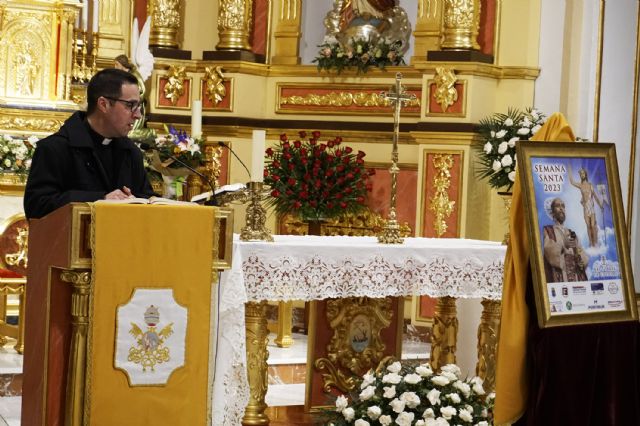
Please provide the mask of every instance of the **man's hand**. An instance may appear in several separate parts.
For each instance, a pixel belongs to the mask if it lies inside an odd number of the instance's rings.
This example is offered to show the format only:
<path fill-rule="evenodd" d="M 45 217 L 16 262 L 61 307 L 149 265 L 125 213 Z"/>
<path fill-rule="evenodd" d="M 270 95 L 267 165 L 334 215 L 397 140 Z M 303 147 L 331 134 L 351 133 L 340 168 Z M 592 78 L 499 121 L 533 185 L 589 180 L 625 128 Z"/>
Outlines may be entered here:
<path fill-rule="evenodd" d="M 130 190 L 130 189 L 125 186 L 122 189 L 118 189 L 111 192 L 105 195 L 105 199 L 108 200 L 112 199 L 119 200 L 123 199 L 132 198 L 133 196 Z"/>

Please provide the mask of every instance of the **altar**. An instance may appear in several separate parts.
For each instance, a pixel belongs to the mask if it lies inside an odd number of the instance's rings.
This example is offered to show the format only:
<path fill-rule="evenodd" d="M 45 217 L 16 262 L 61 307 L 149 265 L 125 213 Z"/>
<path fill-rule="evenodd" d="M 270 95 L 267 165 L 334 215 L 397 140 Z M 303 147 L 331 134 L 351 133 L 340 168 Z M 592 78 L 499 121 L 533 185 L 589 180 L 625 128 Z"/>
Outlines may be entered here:
<path fill-rule="evenodd" d="M 363 297 L 378 298 L 392 296 L 427 295 L 455 302 L 455 298 L 476 298 L 495 303 L 501 299 L 503 264 L 506 247 L 498 243 L 488 241 L 453 239 L 406 238 L 403 245 L 380 245 L 375 237 L 327 237 L 274 235 L 274 242 L 246 242 L 234 237 L 232 269 L 222 273 L 217 298 L 219 309 L 217 329 L 217 349 L 213 396 L 213 424 L 238 424 L 249 419 L 255 424 L 268 424 L 268 418 L 264 415 L 267 384 L 266 318 L 264 318 L 264 301 L 321 300 L 330 298 Z"/>

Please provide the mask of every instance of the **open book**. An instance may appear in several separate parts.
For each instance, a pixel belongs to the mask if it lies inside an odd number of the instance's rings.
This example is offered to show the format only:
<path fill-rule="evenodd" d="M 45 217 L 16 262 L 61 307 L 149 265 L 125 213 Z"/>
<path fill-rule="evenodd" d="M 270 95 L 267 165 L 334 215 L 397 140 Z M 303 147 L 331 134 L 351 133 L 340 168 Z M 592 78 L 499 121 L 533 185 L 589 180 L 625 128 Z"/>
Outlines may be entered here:
<path fill-rule="evenodd" d="M 246 185 L 242 183 L 237 183 L 233 184 L 224 185 L 219 188 L 215 190 L 215 196 L 221 195 L 221 194 L 229 192 L 233 192 L 245 189 Z M 208 191 L 197 195 L 191 198 L 191 202 L 198 202 L 204 200 L 208 200 L 212 196 L 212 192 Z"/>
<path fill-rule="evenodd" d="M 169 205 L 193 205 L 193 203 L 191 202 L 174 200 L 166 198 L 152 196 L 149 199 L 133 197 L 125 199 L 101 200 L 96 201 L 96 203 L 123 204 L 146 204 Z"/>

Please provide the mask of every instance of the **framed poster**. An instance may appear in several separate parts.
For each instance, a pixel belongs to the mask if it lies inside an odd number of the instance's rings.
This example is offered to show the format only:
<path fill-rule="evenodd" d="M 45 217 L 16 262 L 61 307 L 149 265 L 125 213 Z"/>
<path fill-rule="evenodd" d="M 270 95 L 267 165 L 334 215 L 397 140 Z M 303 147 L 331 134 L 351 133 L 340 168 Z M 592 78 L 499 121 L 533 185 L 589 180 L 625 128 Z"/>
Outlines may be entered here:
<path fill-rule="evenodd" d="M 531 247 L 531 262 L 538 321 L 541 328 L 557 326 L 634 320 L 638 318 L 623 206 L 621 198 L 615 146 L 611 144 L 537 142 L 519 142 L 517 146 L 518 170 L 521 181 Z"/>

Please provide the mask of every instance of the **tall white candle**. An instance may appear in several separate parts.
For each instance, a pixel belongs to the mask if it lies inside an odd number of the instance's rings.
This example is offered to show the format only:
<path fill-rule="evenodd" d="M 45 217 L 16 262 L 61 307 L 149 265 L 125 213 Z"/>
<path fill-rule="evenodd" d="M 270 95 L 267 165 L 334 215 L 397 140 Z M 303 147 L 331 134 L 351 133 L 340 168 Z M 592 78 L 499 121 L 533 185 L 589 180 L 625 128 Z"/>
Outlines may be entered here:
<path fill-rule="evenodd" d="M 264 161 L 265 149 L 265 144 L 266 130 L 253 130 L 252 149 L 252 155 L 251 180 L 254 182 L 263 182 Z"/>
<path fill-rule="evenodd" d="M 192 108 L 191 123 L 191 134 L 193 138 L 198 138 L 202 136 L 202 100 L 193 100 Z"/>
<path fill-rule="evenodd" d="M 98 22 L 99 2 L 98 0 L 94 0 L 93 4 L 92 17 L 92 32 L 97 34 L 98 30 Z"/>
<path fill-rule="evenodd" d="M 85 0 L 82 4 L 82 29 L 83 31 L 87 31 L 88 27 L 88 19 L 89 7 L 88 0 Z"/>

